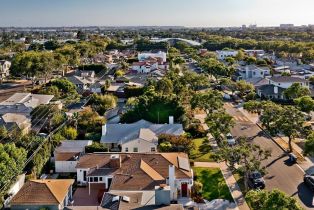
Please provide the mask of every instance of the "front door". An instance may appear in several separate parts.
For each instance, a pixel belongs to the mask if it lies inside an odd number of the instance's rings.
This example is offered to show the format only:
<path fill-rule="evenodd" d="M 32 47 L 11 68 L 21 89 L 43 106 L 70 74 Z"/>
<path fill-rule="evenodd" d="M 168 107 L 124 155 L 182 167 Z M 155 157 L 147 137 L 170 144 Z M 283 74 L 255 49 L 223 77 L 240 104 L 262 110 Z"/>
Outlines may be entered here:
<path fill-rule="evenodd" d="M 108 178 L 108 184 L 107 189 L 109 189 L 111 185 L 112 181 L 112 178 Z"/>
<path fill-rule="evenodd" d="M 182 183 L 181 186 L 181 196 L 184 197 L 188 197 L 188 184 L 186 183 Z"/>

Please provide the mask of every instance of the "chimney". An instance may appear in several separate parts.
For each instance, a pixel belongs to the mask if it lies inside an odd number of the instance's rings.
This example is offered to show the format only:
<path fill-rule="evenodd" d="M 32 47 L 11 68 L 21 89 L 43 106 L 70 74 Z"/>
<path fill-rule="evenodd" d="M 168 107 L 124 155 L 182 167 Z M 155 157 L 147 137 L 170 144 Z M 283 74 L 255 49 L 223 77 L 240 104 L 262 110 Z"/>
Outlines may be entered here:
<path fill-rule="evenodd" d="M 170 189 L 170 196 L 171 200 L 176 200 L 177 198 L 176 194 L 177 190 L 175 184 L 176 186 L 175 181 L 175 166 L 173 165 L 169 165 L 169 170 L 168 174 L 169 172 L 168 182 Z"/>
<path fill-rule="evenodd" d="M 278 87 L 276 86 L 274 86 L 274 93 L 277 94 L 278 94 Z"/>
<path fill-rule="evenodd" d="M 174 124 L 174 117 L 173 116 L 169 116 L 169 124 Z"/>
<path fill-rule="evenodd" d="M 107 125 L 105 123 L 102 127 L 102 134 L 103 136 L 106 135 L 107 131 Z"/>
<path fill-rule="evenodd" d="M 121 166 L 121 156 L 119 154 L 115 154 L 110 156 L 110 160 L 109 164 L 110 168 L 120 168 Z"/>

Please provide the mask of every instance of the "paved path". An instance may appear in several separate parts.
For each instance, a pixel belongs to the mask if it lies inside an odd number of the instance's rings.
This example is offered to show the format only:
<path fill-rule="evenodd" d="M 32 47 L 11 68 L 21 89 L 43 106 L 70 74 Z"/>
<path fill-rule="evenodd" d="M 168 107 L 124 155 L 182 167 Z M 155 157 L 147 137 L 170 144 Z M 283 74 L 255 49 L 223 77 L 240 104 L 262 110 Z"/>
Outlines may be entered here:
<path fill-rule="evenodd" d="M 221 171 L 228 187 L 232 196 L 238 207 L 234 209 L 244 210 L 248 210 L 250 209 L 246 202 L 244 197 L 232 173 L 224 162 L 219 163 L 213 162 L 194 162 L 194 166 L 197 167 L 217 168 L 220 168 Z"/>

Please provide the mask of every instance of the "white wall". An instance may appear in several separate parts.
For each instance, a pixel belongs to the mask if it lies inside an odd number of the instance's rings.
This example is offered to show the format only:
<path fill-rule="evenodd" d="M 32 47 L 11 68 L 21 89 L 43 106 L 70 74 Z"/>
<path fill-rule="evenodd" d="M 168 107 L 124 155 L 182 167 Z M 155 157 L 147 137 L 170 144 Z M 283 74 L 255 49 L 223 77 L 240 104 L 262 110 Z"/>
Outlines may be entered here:
<path fill-rule="evenodd" d="M 154 147 L 155 149 L 155 151 L 157 151 L 157 147 L 158 143 L 157 141 L 154 143 L 149 142 L 141 139 L 137 139 L 133 140 L 123 144 L 122 147 L 122 152 L 123 152 L 127 151 L 124 149 L 128 148 L 128 152 L 133 152 L 133 148 L 137 147 L 138 148 L 138 152 L 141 153 L 151 152 L 151 147 Z"/>
<path fill-rule="evenodd" d="M 73 173 L 77 172 L 76 168 L 75 168 L 77 164 L 78 161 L 55 161 L 55 171 L 58 173 Z"/>
<path fill-rule="evenodd" d="M 279 87 L 286 89 L 293 85 L 294 83 L 292 82 L 282 82 L 284 83 L 280 82 L 282 83 L 278 82 L 275 82 L 271 80 L 268 80 L 271 82 L 269 83 Z M 309 88 L 309 86 L 308 82 L 302 82 L 301 85 L 305 87 Z"/>
<path fill-rule="evenodd" d="M 87 169 L 77 168 L 77 182 L 86 183 L 87 183 L 87 178 L 86 176 L 86 181 L 83 180 L 83 172 L 86 171 L 86 175 L 90 169 L 88 167 Z"/>

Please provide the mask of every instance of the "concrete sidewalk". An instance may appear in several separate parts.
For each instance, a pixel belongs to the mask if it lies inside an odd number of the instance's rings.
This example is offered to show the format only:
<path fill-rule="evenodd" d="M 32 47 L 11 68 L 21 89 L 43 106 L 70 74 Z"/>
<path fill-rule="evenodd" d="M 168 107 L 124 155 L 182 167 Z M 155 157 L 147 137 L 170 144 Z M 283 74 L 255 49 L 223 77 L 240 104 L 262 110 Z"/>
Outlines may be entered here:
<path fill-rule="evenodd" d="M 198 167 L 215 168 L 220 168 L 221 171 L 228 187 L 233 198 L 238 207 L 233 209 L 246 210 L 251 210 L 246 202 L 244 197 L 232 173 L 224 162 L 219 163 L 213 162 L 194 162 L 194 167 Z"/>

